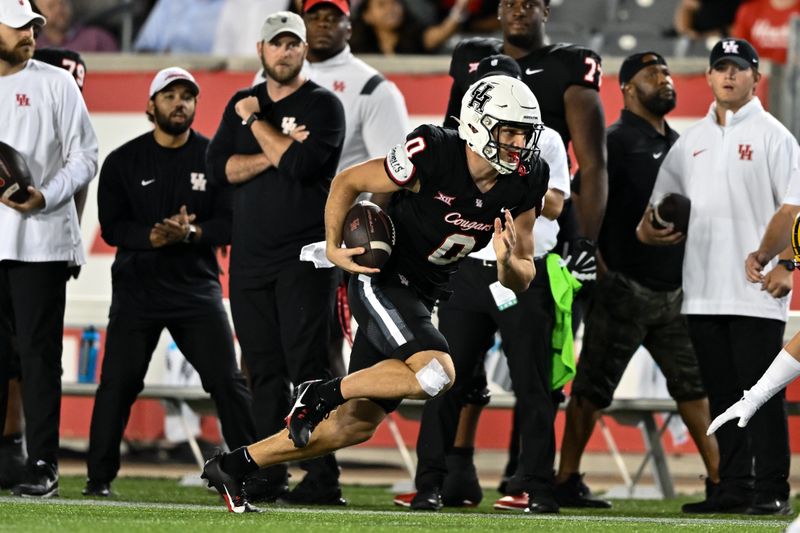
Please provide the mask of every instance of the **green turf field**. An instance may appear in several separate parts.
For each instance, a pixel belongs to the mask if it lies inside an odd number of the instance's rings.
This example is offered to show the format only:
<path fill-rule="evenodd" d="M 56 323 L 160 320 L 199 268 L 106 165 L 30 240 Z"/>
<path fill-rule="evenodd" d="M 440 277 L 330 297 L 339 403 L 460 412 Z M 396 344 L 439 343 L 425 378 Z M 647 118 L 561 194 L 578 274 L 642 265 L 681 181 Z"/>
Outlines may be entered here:
<path fill-rule="evenodd" d="M 425 531 L 446 532 L 459 531 L 490 532 L 519 531 L 582 532 L 654 531 L 781 532 L 790 518 L 755 518 L 735 516 L 687 517 L 679 512 L 680 504 L 691 499 L 685 498 L 666 502 L 651 500 L 617 500 L 612 511 L 592 512 L 565 509 L 560 515 L 539 517 L 509 512 L 495 512 L 490 509 L 498 493 L 488 490 L 481 507 L 470 510 L 447 510 L 437 513 L 410 512 L 394 506 L 387 488 L 354 486 L 345 487 L 344 495 L 350 502 L 347 508 L 298 508 L 275 505 L 262 506 L 267 512 L 259 514 L 235 515 L 228 513 L 216 494 L 203 488 L 179 486 L 175 480 L 144 478 L 124 478 L 114 483 L 115 497 L 98 501 L 84 498 L 79 494 L 85 479 L 77 477 L 62 477 L 60 483 L 61 497 L 46 501 L 34 501 L 4 496 L 0 498 L 0 531 L 90 531 L 97 532 L 114 531 L 137 532 L 180 531 L 187 533 L 234 531 L 277 531 L 289 533 L 319 532 L 324 533 L 356 532 Z"/>

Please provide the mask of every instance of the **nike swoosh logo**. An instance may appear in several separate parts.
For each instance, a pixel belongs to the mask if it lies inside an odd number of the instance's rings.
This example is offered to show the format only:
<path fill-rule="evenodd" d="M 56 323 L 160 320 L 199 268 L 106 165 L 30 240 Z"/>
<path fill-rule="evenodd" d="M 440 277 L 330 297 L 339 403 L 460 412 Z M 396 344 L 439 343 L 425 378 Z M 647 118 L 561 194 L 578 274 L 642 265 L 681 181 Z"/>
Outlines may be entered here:
<path fill-rule="evenodd" d="M 653 153 L 652 156 L 654 159 L 658 159 L 664 153 L 662 152 L 656 152 L 658 153 Z"/>
<path fill-rule="evenodd" d="M 142 186 L 147 186 L 155 182 L 156 180 L 154 179 L 150 179 L 152 180 L 142 180 L 141 183 Z"/>
<path fill-rule="evenodd" d="M 543 71 L 545 69 L 526 69 L 525 74 L 528 75 L 532 75 Z"/>
<path fill-rule="evenodd" d="M 706 149 L 703 149 L 695 151 L 692 153 L 693 157 L 695 157 L 700 154 L 708 150 Z"/>

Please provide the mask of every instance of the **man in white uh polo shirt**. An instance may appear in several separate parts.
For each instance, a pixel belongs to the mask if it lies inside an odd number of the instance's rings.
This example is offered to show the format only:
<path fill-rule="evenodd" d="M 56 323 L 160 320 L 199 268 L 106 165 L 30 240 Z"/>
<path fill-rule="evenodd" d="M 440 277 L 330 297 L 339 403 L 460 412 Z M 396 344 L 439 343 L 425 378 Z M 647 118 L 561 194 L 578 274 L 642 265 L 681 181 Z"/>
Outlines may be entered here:
<path fill-rule="evenodd" d="M 45 497 L 57 495 L 62 342 L 68 266 L 85 263 L 74 197 L 94 176 L 97 168 L 98 146 L 81 93 L 71 75 L 64 70 L 32 59 L 35 46 L 34 29 L 45 24 L 44 16 L 34 13 L 28 0 L 0 2 L 0 140 L 16 149 L 26 161 L 32 175 L 30 197 L 21 204 L 0 198 L 0 378 L 0 399 L 4 396 L 8 381 L 11 336 L 16 335 L 20 359 L 28 459 L 28 470 L 21 483 L 12 488 L 16 495 Z M 4 406 L 0 411 L 0 419 L 4 418 L 6 410 Z"/>
<path fill-rule="evenodd" d="M 689 197 L 692 202 L 683 269 L 684 300 L 682 310 L 688 317 L 691 338 L 696 350 L 704 384 L 708 392 L 712 417 L 720 414 L 762 375 L 781 348 L 792 281 L 790 248 L 780 254 L 781 261 L 770 260 L 761 285 L 747 281 L 744 259 L 758 246 L 773 214 L 784 204 L 800 205 L 800 148 L 790 132 L 765 110 L 754 91 L 760 79 L 758 55 L 746 40 L 723 39 L 712 49 L 707 79 L 715 99 L 706 117 L 689 128 L 672 148 L 662 165 L 651 198 L 651 205 L 672 191 Z M 744 512 L 748 514 L 790 514 L 788 478 L 790 455 L 784 397 L 780 394 L 768 401 L 752 419 L 745 432 L 730 424 L 717 430 L 720 453 L 720 484 L 708 487 L 706 500 L 693 506 L 692 512 Z M 637 231 L 640 239 L 647 244 L 671 244 L 685 237 L 669 227 L 658 231 L 650 224 L 651 207 L 647 209 Z"/>

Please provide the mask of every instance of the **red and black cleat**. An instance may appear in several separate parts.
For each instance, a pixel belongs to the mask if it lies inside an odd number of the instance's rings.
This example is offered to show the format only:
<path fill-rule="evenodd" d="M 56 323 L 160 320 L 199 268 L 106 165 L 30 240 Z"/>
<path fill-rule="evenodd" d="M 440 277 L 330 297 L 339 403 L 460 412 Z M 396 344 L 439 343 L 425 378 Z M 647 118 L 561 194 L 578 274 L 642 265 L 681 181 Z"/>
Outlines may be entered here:
<path fill-rule="evenodd" d="M 208 480 L 208 486 L 217 490 L 227 505 L 229 512 L 237 513 L 256 512 L 262 512 L 262 510 L 254 506 L 248 501 L 244 486 L 243 479 L 238 479 L 227 473 L 222 469 L 220 464 L 223 454 L 219 452 L 205 463 L 201 478 Z"/>
<path fill-rule="evenodd" d="M 322 384 L 322 380 L 315 380 L 302 383 L 296 388 L 296 399 L 290 413 L 285 419 L 290 438 L 296 448 L 302 448 L 308 445 L 311 435 L 316 426 L 332 411 L 332 407 L 322 400 L 316 392 L 317 387 Z"/>

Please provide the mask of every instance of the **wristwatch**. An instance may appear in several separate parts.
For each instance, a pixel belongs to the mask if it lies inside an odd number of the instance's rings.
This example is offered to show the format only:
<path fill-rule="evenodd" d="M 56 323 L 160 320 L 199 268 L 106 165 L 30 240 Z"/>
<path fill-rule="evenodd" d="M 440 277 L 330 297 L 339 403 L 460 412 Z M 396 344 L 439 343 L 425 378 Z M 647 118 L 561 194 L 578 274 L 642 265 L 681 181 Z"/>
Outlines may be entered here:
<path fill-rule="evenodd" d="M 778 261 L 778 265 L 782 265 L 784 267 L 789 271 L 793 271 L 797 267 L 794 261 L 789 259 L 779 259 Z"/>
<path fill-rule="evenodd" d="M 194 225 L 190 224 L 188 228 L 188 231 L 185 236 L 183 240 L 184 243 L 189 243 L 193 242 L 195 238 L 197 233 L 197 229 Z"/>
<path fill-rule="evenodd" d="M 252 113 L 248 118 L 242 121 L 242 125 L 243 125 L 249 128 L 254 121 L 258 119 L 258 115 L 256 113 Z"/>

